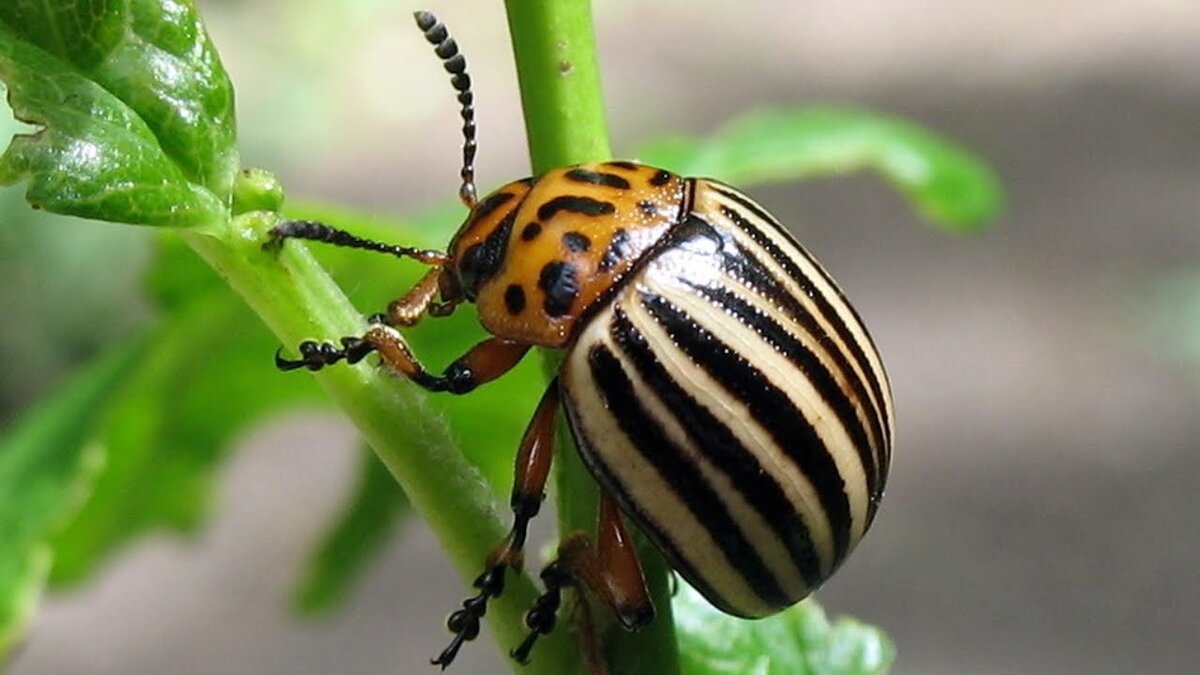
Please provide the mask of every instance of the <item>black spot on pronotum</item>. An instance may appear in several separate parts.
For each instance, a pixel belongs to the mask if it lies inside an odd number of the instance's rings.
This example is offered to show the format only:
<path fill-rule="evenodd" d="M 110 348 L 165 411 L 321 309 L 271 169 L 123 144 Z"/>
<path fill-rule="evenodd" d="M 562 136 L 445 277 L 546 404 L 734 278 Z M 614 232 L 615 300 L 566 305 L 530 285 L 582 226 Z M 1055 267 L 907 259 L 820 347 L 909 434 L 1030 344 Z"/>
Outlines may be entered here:
<path fill-rule="evenodd" d="M 562 237 L 562 243 L 567 249 L 573 252 L 585 252 L 590 249 L 591 241 L 587 236 L 573 231 L 565 233 Z"/>
<path fill-rule="evenodd" d="M 592 171 L 581 168 L 576 168 L 569 171 L 565 174 L 566 178 L 577 182 L 600 185 L 620 189 L 630 189 L 631 186 L 628 180 L 615 174 Z"/>
<path fill-rule="evenodd" d="M 614 233 L 613 237 L 605 251 L 598 267 L 600 271 L 609 271 L 614 267 L 622 260 L 631 254 L 630 237 L 628 233 L 625 229 L 617 229 Z"/>
<path fill-rule="evenodd" d="M 637 204 L 638 209 L 646 216 L 652 216 L 656 215 L 658 211 L 657 204 L 650 200 L 640 200 Z"/>
<path fill-rule="evenodd" d="M 545 298 L 543 307 L 547 315 L 554 317 L 564 316 L 570 309 L 580 290 L 576 267 L 573 264 L 561 261 L 555 261 L 547 264 L 541 269 L 537 286 L 545 292 Z"/>
<path fill-rule="evenodd" d="M 567 195 L 557 197 L 546 202 L 539 207 L 537 212 L 538 220 L 547 221 L 554 217 L 559 211 L 566 211 L 588 216 L 597 216 L 610 214 L 615 212 L 615 207 L 612 203 L 581 196 Z"/>
<path fill-rule="evenodd" d="M 526 303 L 526 297 L 523 287 L 517 284 L 511 284 L 506 289 L 504 295 L 504 300 L 506 308 L 510 314 L 515 315 L 519 314 L 524 310 Z"/>
<path fill-rule="evenodd" d="M 671 177 L 670 173 L 664 170 L 658 170 L 654 176 L 650 179 L 649 183 L 653 186 L 660 187 L 668 183 Z"/>
<path fill-rule="evenodd" d="M 607 163 L 610 166 L 628 170 L 639 170 L 641 166 L 636 163 L 628 161 L 611 161 Z"/>
<path fill-rule="evenodd" d="M 537 237 L 542 231 L 542 227 L 540 223 L 536 222 L 530 222 L 522 228 L 521 237 L 523 241 L 531 241 Z"/>

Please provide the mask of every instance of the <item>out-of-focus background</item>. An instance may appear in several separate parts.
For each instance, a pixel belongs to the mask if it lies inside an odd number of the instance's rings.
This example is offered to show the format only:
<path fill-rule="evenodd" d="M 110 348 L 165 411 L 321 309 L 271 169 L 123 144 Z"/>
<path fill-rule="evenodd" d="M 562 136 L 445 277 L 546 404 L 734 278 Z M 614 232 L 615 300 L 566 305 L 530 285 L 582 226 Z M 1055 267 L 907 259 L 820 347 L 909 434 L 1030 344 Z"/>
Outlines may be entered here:
<path fill-rule="evenodd" d="M 1005 217 L 979 236 L 945 235 L 918 221 L 895 193 L 872 177 L 819 181 L 752 191 L 797 231 L 853 297 L 887 359 L 897 398 L 899 436 L 889 494 L 870 538 L 818 596 L 831 614 L 849 613 L 886 628 L 898 645 L 897 674 L 1200 673 L 1200 499 L 1200 34 L 1200 4 L 1183 0 L 963 3 L 950 0 L 709 2 L 596 0 L 597 29 L 615 149 L 667 132 L 705 133 L 743 110 L 769 104 L 836 101 L 868 106 L 914 119 L 961 141 L 995 163 L 1010 194 Z M 301 562 L 354 481 L 357 441 L 345 422 L 326 416 L 294 415 L 246 435 L 222 480 L 222 499 L 210 528 L 190 540 L 148 537 L 118 557 L 90 585 L 48 601 L 12 671 L 18 675 L 181 673 L 420 673 L 445 640 L 441 618 L 462 596 L 463 586 L 419 521 L 408 522 L 344 611 L 317 623 L 294 618 L 285 603 Z M 453 196 L 459 138 L 451 91 L 408 17 L 415 3 L 387 1 L 197 0 L 237 88 L 244 163 L 274 169 L 291 193 L 391 212 L 409 212 Z M 3 418 L 54 381 L 73 354 L 137 321 L 136 273 L 45 279 L 9 260 L 0 278 L 29 292 L 5 294 Z M 479 181 L 485 189 L 527 172 L 516 86 L 500 1 L 426 2 L 449 24 L 472 64 L 480 123 Z M 464 650 L 457 673 L 494 673 L 508 669 L 489 643 Z M 88 248 L 64 254 L 80 260 L 144 244 L 105 228 Z M 95 312 L 94 330 L 63 333 L 62 320 Z"/>

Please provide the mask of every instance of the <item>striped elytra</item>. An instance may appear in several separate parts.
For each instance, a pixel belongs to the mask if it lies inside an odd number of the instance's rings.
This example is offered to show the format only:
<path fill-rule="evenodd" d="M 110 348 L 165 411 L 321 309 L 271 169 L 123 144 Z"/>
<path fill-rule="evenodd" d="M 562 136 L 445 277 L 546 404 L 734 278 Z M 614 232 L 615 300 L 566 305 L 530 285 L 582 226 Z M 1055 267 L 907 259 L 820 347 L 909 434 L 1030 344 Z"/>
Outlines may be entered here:
<path fill-rule="evenodd" d="M 874 517 L 887 475 L 892 435 L 892 408 L 887 378 L 868 333 L 831 278 L 776 220 L 739 191 L 712 181 L 692 179 L 684 214 L 664 238 L 591 314 L 567 350 L 560 377 L 564 403 L 578 448 L 593 476 L 664 554 L 673 567 L 719 609 L 740 617 L 763 617 L 797 602 L 830 576 L 862 537 Z"/>
<path fill-rule="evenodd" d="M 383 366 L 429 391 L 465 394 L 509 372 L 534 346 L 563 351 L 563 360 L 517 446 L 510 532 L 487 557 L 472 585 L 477 589 L 446 622 L 454 638 L 432 662 L 445 668 L 478 633 L 489 600 L 502 593 L 507 572 L 522 567 L 528 524 L 540 509 L 555 447 L 555 418 L 563 411 L 581 457 L 601 489 L 597 530 L 566 538 L 540 576 L 546 587 L 526 616 L 529 636 L 510 653 L 525 662 L 539 636 L 552 631 L 564 588 L 584 586 L 629 630 L 653 618 L 654 610 L 626 521 L 640 529 L 684 578 L 722 611 L 745 618 L 765 617 L 800 601 L 834 573 L 866 533 L 877 512 L 888 474 L 893 433 L 891 392 L 882 362 L 861 320 L 828 274 L 776 219 L 740 191 L 712 180 L 682 177 L 663 169 L 622 160 L 565 167 L 510 183 L 477 200 L 474 182 L 474 109 L 465 62 L 442 23 L 420 11 L 416 21 L 450 73 L 462 107 L 464 142 L 460 197 L 471 210 L 444 252 L 371 242 L 321 223 L 290 220 L 272 229 L 272 243 L 296 238 L 377 251 L 422 262 L 430 269 L 414 288 L 373 317 L 365 333 L 331 342 L 305 341 L 294 360 L 275 355 L 279 369 L 316 369 L 378 353 Z M 425 319 L 445 316 L 472 302 L 488 337 L 436 374 L 419 362 L 400 330 Z M 588 621 L 579 630 L 587 654 L 602 654 Z"/>

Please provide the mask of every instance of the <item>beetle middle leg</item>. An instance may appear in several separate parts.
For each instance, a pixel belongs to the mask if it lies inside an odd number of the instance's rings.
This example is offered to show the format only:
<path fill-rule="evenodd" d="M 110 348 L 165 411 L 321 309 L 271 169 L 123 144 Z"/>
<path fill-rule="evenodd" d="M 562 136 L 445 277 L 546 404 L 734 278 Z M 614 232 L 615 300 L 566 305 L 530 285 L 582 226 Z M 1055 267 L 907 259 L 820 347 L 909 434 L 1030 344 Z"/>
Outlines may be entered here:
<path fill-rule="evenodd" d="M 547 588 L 526 615 L 526 623 L 531 632 L 510 654 L 518 662 L 525 663 L 537 639 L 553 630 L 564 586 L 583 585 L 602 603 L 612 609 L 619 622 L 628 630 L 640 628 L 653 619 L 655 610 L 649 595 L 640 561 L 614 501 L 609 496 L 601 496 L 596 545 L 583 532 L 568 537 L 560 546 L 558 557 L 543 569 L 541 577 Z M 595 640 L 594 635 L 584 639 Z"/>
<path fill-rule="evenodd" d="M 504 575 L 508 569 L 520 569 L 523 564 L 523 552 L 530 520 L 540 511 L 554 450 L 555 422 L 560 403 L 558 384 L 554 379 L 547 388 L 523 436 L 515 463 L 515 476 L 510 502 L 514 517 L 512 528 L 506 538 L 489 553 L 484 571 L 472 584 L 481 592 L 462 602 L 462 607 L 451 614 L 447 621 L 447 627 L 456 634 L 450 643 L 431 663 L 444 667 L 451 663 L 464 642 L 474 639 L 480 631 L 480 621 L 485 613 L 488 600 L 501 594 L 504 584 Z"/>

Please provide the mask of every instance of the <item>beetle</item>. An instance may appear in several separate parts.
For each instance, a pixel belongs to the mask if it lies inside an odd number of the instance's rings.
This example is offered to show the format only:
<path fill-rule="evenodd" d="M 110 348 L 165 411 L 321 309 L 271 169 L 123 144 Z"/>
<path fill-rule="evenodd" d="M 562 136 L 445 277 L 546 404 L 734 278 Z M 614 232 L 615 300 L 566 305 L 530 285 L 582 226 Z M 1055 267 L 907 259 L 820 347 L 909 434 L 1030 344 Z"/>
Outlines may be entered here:
<path fill-rule="evenodd" d="M 478 200 L 474 181 L 475 127 L 473 96 L 464 58 L 445 28 L 430 12 L 416 12 L 416 23 L 440 58 L 458 95 L 464 136 L 460 197 L 470 212 L 444 252 L 377 243 L 311 220 L 282 222 L 272 229 L 272 244 L 295 238 L 377 251 L 425 263 L 430 269 L 407 293 L 371 319 L 368 331 L 333 342 L 305 341 L 294 360 L 275 354 L 278 369 L 316 369 L 378 353 L 384 366 L 429 391 L 464 394 L 508 372 L 534 347 L 562 350 L 564 357 L 519 443 L 511 502 L 514 518 L 509 535 L 494 548 L 474 586 L 478 589 L 446 621 L 454 639 L 432 662 L 444 668 L 478 632 L 488 601 L 502 593 L 506 570 L 520 568 L 529 522 L 539 511 L 554 449 L 554 423 L 561 409 L 584 463 L 602 490 L 596 536 L 574 535 L 561 542 L 557 558 L 540 574 L 546 588 L 525 617 L 531 633 L 510 655 L 524 663 L 538 637 L 552 631 L 563 587 L 585 586 L 629 630 L 645 625 L 655 614 L 625 520 L 639 528 L 679 574 L 717 608 L 736 617 L 759 618 L 778 612 L 807 596 L 835 571 L 868 530 L 884 492 L 893 441 L 893 403 L 883 363 L 862 321 L 827 272 L 774 217 L 739 190 L 714 180 L 686 177 L 635 162 L 613 161 L 563 167 L 509 183 Z M 427 316 L 447 316 L 463 303 L 475 303 L 482 326 L 492 334 L 436 375 L 419 363 L 400 331 Z"/>

